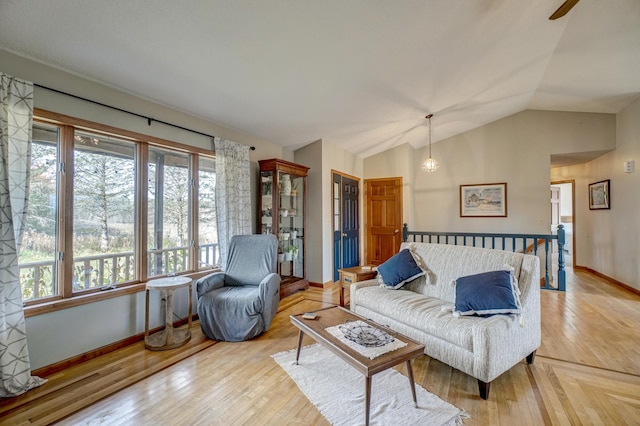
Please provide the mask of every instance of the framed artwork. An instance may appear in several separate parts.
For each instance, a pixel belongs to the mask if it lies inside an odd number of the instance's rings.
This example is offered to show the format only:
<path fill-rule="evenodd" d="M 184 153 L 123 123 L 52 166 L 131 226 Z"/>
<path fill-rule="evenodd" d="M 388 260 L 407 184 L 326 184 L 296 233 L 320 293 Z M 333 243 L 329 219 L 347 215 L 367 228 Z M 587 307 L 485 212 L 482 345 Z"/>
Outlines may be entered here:
<path fill-rule="evenodd" d="M 460 217 L 507 217 L 507 183 L 491 183 L 486 184 L 460 185 Z"/>
<path fill-rule="evenodd" d="M 610 209 L 610 179 L 601 181 L 589 184 L 589 209 L 592 210 L 606 209 Z"/>

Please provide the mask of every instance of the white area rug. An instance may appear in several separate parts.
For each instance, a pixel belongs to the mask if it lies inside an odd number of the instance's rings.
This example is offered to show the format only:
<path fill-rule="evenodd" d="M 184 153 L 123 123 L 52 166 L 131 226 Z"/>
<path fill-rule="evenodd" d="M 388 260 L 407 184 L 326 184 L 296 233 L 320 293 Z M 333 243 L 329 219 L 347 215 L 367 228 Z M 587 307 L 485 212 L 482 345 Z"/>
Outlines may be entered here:
<path fill-rule="evenodd" d="M 364 410 L 365 378 L 352 367 L 318 344 L 302 347 L 299 361 L 299 365 L 295 365 L 296 349 L 271 356 L 290 376 L 306 396 L 320 411 L 332 425 L 357 425 L 364 424 L 365 416 Z M 408 378 L 392 368 L 372 376 L 371 395 L 370 425 L 462 425 L 463 419 L 469 417 L 465 412 L 442 400 L 416 384 L 418 408 L 414 407 Z"/>

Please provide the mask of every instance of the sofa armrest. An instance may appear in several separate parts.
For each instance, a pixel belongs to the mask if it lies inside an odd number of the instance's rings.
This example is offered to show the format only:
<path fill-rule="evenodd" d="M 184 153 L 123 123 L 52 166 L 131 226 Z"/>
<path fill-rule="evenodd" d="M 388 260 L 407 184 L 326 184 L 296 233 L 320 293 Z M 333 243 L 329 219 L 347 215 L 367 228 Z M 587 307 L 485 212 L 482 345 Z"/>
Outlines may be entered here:
<path fill-rule="evenodd" d="M 355 312 L 355 308 L 357 305 L 357 298 L 356 294 L 358 290 L 367 287 L 380 285 L 376 277 L 372 279 L 353 283 L 350 286 L 350 299 L 349 303 L 351 311 Z"/>
<path fill-rule="evenodd" d="M 521 294 L 522 313 L 521 317 L 513 315 L 495 315 L 478 322 L 473 326 L 474 377 L 488 383 L 535 351 L 541 344 L 540 282 L 539 259 L 535 256 L 527 255 L 523 261 L 520 275 L 518 282 Z"/>

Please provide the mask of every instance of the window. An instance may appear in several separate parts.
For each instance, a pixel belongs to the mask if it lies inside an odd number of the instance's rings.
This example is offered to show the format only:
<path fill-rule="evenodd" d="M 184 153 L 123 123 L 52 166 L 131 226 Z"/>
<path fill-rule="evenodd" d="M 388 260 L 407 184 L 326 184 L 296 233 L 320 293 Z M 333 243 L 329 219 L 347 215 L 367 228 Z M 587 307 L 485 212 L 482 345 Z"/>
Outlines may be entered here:
<path fill-rule="evenodd" d="M 215 210 L 215 160 L 207 150 L 183 145 L 56 114 L 41 111 L 34 122 L 27 199 L 27 211 L 19 252 L 20 283 L 25 304 L 31 306 L 54 300 L 93 297 L 103 294 L 100 290 L 124 287 L 145 282 L 149 279 L 173 273 L 190 273 L 213 268 L 218 256 Z"/>
<path fill-rule="evenodd" d="M 19 255 L 18 259 L 20 280 L 24 300 L 54 296 L 58 294 L 56 261 L 58 244 L 57 235 L 58 187 L 57 183 L 58 157 L 58 151 L 60 131 L 58 127 L 35 122 L 32 131 L 31 159 L 28 188 L 27 214 L 21 239 L 19 243 Z"/>
<path fill-rule="evenodd" d="M 215 186 L 216 182 L 215 171 L 215 165 L 213 159 L 201 156 L 199 160 L 198 189 L 198 211 L 199 225 L 198 240 L 200 249 L 199 252 L 199 269 L 208 269 L 218 264 L 219 257 L 216 222 L 215 199 Z"/>
<path fill-rule="evenodd" d="M 189 156 L 177 151 L 152 147 L 149 151 L 148 174 L 148 252 L 149 256 L 148 265 L 148 273 L 150 277 L 172 273 L 182 272 L 188 269 L 189 261 L 189 229 L 188 225 L 189 213 Z"/>
<path fill-rule="evenodd" d="M 76 131 L 74 137 L 73 166 L 73 291 L 77 291 L 136 280 L 134 255 L 135 229 L 135 143 L 89 132 Z"/>

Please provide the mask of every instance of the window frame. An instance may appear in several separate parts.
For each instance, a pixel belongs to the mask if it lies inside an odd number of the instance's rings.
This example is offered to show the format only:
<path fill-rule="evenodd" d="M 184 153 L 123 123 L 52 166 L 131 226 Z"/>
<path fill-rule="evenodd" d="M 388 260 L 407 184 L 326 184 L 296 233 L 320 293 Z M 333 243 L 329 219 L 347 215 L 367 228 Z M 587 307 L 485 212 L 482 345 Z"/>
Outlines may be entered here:
<path fill-rule="evenodd" d="M 190 226 L 193 200 L 197 198 L 197 194 L 192 191 L 194 179 L 194 173 L 197 173 L 192 162 L 192 157 L 199 158 L 199 155 L 193 155 L 177 150 L 155 145 L 148 145 L 146 152 L 150 157 L 151 148 L 160 148 L 156 155 L 160 154 L 165 157 L 166 162 L 166 155 L 187 154 L 185 160 L 187 171 L 187 181 L 184 182 L 188 199 L 186 215 L 187 236 L 186 241 L 187 243 L 185 252 L 188 258 L 187 266 L 187 270 L 197 270 L 197 263 L 193 263 L 193 253 L 191 249 L 194 244 L 193 231 Z M 165 195 L 162 202 L 163 209 L 160 213 L 156 209 L 159 205 L 153 205 L 154 221 L 157 220 L 157 215 L 162 216 L 164 225 L 164 204 L 168 201 L 167 194 L 167 180 L 168 176 L 167 171 L 176 166 L 165 162 L 163 166 L 164 172 L 164 189 Z M 165 276 L 167 274 L 149 275 L 149 270 L 155 268 L 151 265 L 147 265 L 145 272 L 147 278 L 154 279 Z M 149 181 L 148 177 L 144 179 L 147 184 L 146 198 L 145 205 L 150 208 L 149 196 Z M 148 263 L 150 251 L 156 251 L 158 247 L 151 249 L 149 246 L 149 240 L 145 246 L 145 251 Z M 148 172 L 152 163 L 147 162 L 145 166 L 146 171 Z M 169 267 L 169 265 L 164 265 L 164 258 L 160 266 L 164 269 Z M 168 273 L 174 273 L 178 275 L 183 274 L 183 272 L 172 271 Z M 149 224 L 145 219 L 144 223 Z M 147 227 L 147 234 L 150 228 Z M 156 186 L 155 191 L 159 190 Z M 173 249 L 180 248 L 175 246 Z"/>
<path fill-rule="evenodd" d="M 215 155 L 213 151 L 74 117 L 37 108 L 34 108 L 34 122 L 57 126 L 60 130 L 59 145 L 58 186 L 56 194 L 58 198 L 57 217 L 58 226 L 56 232 L 57 239 L 56 250 L 57 295 L 23 301 L 25 316 L 29 317 L 111 298 L 144 291 L 147 280 L 148 257 L 147 253 L 148 175 L 149 148 L 153 146 L 182 152 L 188 155 L 189 171 L 189 195 L 188 212 L 189 232 L 188 236 L 189 250 L 189 262 L 187 270 L 178 274 L 196 279 L 217 270 L 215 269 L 199 269 L 198 212 L 198 172 L 200 155 L 215 160 Z M 135 144 L 135 191 L 134 258 L 137 280 L 116 284 L 115 288 L 105 291 L 100 287 L 74 292 L 72 287 L 73 267 L 73 175 L 74 137 L 76 130 L 95 133 L 131 141 Z M 150 277 L 155 280 L 165 275 Z"/>

